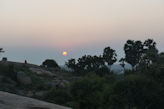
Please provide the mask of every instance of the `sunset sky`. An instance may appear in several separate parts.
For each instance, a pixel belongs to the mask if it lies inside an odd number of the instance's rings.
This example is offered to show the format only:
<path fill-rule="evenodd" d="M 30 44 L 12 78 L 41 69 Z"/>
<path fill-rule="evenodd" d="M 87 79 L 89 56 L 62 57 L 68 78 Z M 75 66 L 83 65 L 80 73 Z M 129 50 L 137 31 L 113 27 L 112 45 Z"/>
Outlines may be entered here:
<path fill-rule="evenodd" d="M 117 51 L 119 57 L 123 56 L 123 46 L 127 39 L 139 40 L 138 39 L 143 41 L 148 38 L 153 38 L 158 44 L 158 48 L 160 51 L 164 51 L 164 0 L 0 0 L 0 47 L 3 47 L 6 52 L 0 55 L 2 57 L 8 57 L 8 60 L 17 61 L 23 62 L 26 58 L 28 62 L 36 64 L 41 64 L 42 61 L 48 58 L 52 58 L 56 60 L 59 64 L 64 64 L 65 61 L 70 58 L 77 58 L 85 54 L 95 55 L 99 55 L 103 50 L 106 46 L 110 46 Z M 67 51 L 68 55 L 63 57 L 62 53 L 63 51 Z"/>

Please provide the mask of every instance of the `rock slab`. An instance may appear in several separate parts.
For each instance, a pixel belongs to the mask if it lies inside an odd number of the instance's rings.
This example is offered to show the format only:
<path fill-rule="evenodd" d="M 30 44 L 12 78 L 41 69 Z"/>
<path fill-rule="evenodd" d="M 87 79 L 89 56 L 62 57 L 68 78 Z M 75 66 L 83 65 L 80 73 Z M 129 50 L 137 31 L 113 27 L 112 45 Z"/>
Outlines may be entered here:
<path fill-rule="evenodd" d="M 5 92 L 0 91 L 0 109 L 72 109 L 67 107 L 57 105 L 55 104 L 49 103 L 42 101 L 26 97 L 20 96 L 13 94 L 12 94 Z"/>
<path fill-rule="evenodd" d="M 21 72 L 17 72 L 17 78 L 18 82 L 22 83 L 20 84 L 28 85 L 32 84 L 32 81 L 30 77 L 25 74 L 26 73 L 19 71 Z"/>

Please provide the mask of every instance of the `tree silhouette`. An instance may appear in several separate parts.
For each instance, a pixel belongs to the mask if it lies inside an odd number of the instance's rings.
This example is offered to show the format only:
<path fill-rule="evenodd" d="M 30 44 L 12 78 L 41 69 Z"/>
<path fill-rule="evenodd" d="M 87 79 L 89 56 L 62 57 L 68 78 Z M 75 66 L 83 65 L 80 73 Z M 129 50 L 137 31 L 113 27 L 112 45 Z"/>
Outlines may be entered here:
<path fill-rule="evenodd" d="M 52 59 L 48 59 L 46 60 L 42 63 L 42 67 L 43 66 L 47 68 L 59 68 L 59 67 L 56 61 Z"/>
<path fill-rule="evenodd" d="M 158 53 L 158 49 L 156 47 L 156 41 L 155 43 L 153 39 L 148 39 L 144 41 L 143 46 L 144 46 L 143 50 L 143 54 L 138 67 L 141 71 L 141 68 L 144 72 L 144 70 L 148 70 L 148 68 L 149 68 L 151 64 L 156 63 L 158 60 L 158 55 L 159 57 Z"/>
<path fill-rule="evenodd" d="M 149 63 L 151 62 L 155 62 L 158 60 L 156 60 L 158 56 L 158 51 L 156 47 L 156 41 L 155 43 L 153 39 L 147 39 L 146 41 L 145 39 L 144 46 L 144 57 L 148 59 Z"/>
<path fill-rule="evenodd" d="M 100 55 L 101 56 L 96 56 L 96 55 L 91 58 L 93 59 L 92 64 L 93 68 L 96 69 L 102 68 L 104 65 L 103 57 Z"/>
<path fill-rule="evenodd" d="M 164 52 L 163 52 L 159 54 L 158 57 L 158 64 L 160 64 L 164 69 Z"/>
<path fill-rule="evenodd" d="M 124 46 L 125 55 L 125 59 L 127 63 L 128 61 L 129 65 L 130 63 L 134 71 L 134 68 L 139 62 L 142 56 L 143 52 L 143 45 L 141 41 L 138 41 L 128 40 Z"/>
<path fill-rule="evenodd" d="M 110 66 L 114 64 L 117 60 L 116 58 L 117 56 L 116 51 L 110 48 L 111 47 L 107 47 L 104 49 L 103 56 L 105 63 L 106 63 Z"/>
<path fill-rule="evenodd" d="M 66 61 L 66 65 L 69 69 L 70 68 L 75 71 L 76 71 L 77 67 L 76 60 L 74 59 L 70 59 L 70 61 L 69 59 L 67 63 Z"/>
<path fill-rule="evenodd" d="M 117 55 L 115 51 L 116 50 L 111 49 L 110 47 L 106 47 L 104 50 L 103 55 L 98 56 L 94 55 L 94 56 L 89 55 L 85 55 L 80 58 L 79 57 L 76 64 L 76 60 L 75 59 L 71 59 L 67 61 L 69 62 L 66 62 L 66 66 L 72 69 L 77 72 L 84 73 L 85 71 L 88 72 L 94 72 L 99 73 L 102 69 L 104 72 L 103 72 L 105 75 L 105 72 L 108 73 L 109 73 L 110 69 L 109 71 L 108 66 L 110 66 L 117 61 L 116 57 Z"/>
<path fill-rule="evenodd" d="M 104 64 L 103 58 L 100 56 L 99 57 L 97 56 L 86 55 L 82 56 L 82 57 L 78 59 L 78 61 L 77 65 L 79 69 L 89 71 L 94 71 L 102 67 Z"/>

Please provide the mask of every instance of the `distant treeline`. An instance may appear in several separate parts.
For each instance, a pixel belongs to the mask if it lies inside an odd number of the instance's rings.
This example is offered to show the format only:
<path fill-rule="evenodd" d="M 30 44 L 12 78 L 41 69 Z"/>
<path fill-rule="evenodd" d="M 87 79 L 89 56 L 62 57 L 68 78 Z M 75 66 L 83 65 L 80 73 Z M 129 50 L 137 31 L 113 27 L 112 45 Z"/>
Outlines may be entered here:
<path fill-rule="evenodd" d="M 101 75 L 104 75 L 104 73 L 111 73 L 110 68 L 117 60 L 123 68 L 125 71 L 125 64 L 127 63 L 131 65 L 133 70 L 137 70 L 140 65 L 141 68 L 141 66 L 145 68 L 145 70 L 153 63 L 157 62 L 159 60 L 160 56 L 163 53 L 158 53 L 158 50 L 156 46 L 156 41 L 155 43 L 153 39 L 148 39 L 143 42 L 142 42 L 138 40 L 136 41 L 132 40 L 128 40 L 125 44 L 123 48 L 125 53 L 125 57 L 123 57 L 119 60 L 117 59 L 117 55 L 115 50 L 110 47 L 108 47 L 104 48 L 102 55 L 97 56 L 95 55 L 93 56 L 89 55 L 85 55 L 78 59 L 79 60 L 73 59 L 71 59 L 66 62 L 66 66 L 71 69 L 78 75 L 85 75 L 85 72 L 99 72 L 100 69 L 101 71 Z M 109 69 L 109 71 L 107 70 Z M 103 71 L 105 72 L 102 72 Z"/>

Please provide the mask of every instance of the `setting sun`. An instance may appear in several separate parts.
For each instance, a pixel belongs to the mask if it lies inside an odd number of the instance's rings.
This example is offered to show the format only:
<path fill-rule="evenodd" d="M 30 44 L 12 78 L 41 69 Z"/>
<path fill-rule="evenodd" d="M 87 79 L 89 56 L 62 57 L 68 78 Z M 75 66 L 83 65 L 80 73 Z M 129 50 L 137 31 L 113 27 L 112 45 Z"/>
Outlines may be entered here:
<path fill-rule="evenodd" d="M 67 56 L 68 53 L 65 51 L 63 52 L 62 53 L 63 56 Z"/>

